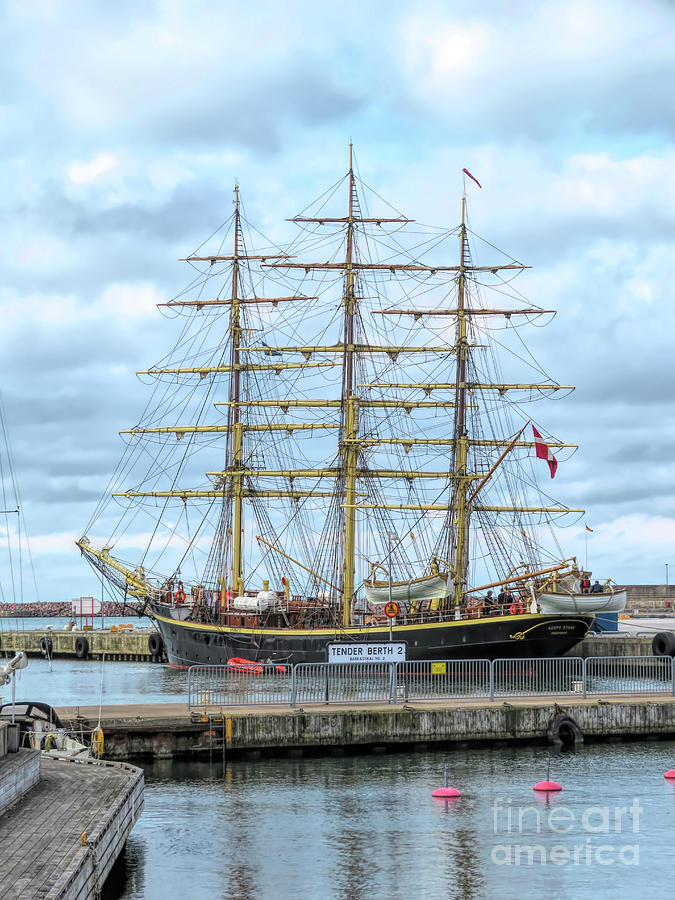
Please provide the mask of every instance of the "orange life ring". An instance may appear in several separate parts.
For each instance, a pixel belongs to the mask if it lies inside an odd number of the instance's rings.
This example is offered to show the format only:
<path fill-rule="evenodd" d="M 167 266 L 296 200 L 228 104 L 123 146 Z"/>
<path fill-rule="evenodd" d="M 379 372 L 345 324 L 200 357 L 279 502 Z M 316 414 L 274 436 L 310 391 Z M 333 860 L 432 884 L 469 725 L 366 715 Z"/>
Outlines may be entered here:
<path fill-rule="evenodd" d="M 175 592 L 174 597 L 176 603 L 181 603 L 185 602 L 186 596 L 185 591 L 181 589 Z"/>
<path fill-rule="evenodd" d="M 524 606 L 520 603 L 513 603 L 510 607 L 509 611 L 511 615 L 520 614 L 524 614 Z"/>

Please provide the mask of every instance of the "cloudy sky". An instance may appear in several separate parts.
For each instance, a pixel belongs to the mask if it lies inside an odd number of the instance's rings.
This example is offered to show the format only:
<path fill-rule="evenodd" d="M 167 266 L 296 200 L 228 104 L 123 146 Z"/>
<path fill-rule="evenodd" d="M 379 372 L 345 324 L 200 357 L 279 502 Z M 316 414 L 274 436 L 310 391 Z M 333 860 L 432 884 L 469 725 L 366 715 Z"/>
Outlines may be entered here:
<path fill-rule="evenodd" d="M 675 235 L 675 104 L 675 7 L 671 2 L 604 0 L 536 2 L 426 2 L 257 3 L 251 7 L 223 0 L 102 3 L 71 0 L 8 1 L 0 6 L 2 278 L 0 285 L 0 385 L 42 599 L 65 599 L 97 591 L 95 579 L 74 547 L 122 452 L 117 432 L 138 422 L 146 395 L 134 372 L 155 362 L 172 343 L 176 326 L 159 315 L 154 304 L 175 295 L 188 278 L 177 259 L 189 252 L 231 214 L 234 179 L 242 183 L 248 216 L 264 233 L 282 240 L 286 217 L 297 212 L 346 172 L 348 139 L 354 139 L 361 175 L 374 189 L 416 220 L 452 227 L 458 222 L 462 166 L 471 169 L 484 186 L 471 192 L 472 228 L 534 267 L 527 277 L 526 295 L 559 312 L 539 350 L 559 382 L 578 386 L 571 398 L 537 418 L 581 450 L 557 472 L 556 496 L 587 511 L 589 564 L 597 575 L 625 583 L 664 583 L 666 564 L 675 564 L 675 421 L 672 397 L 674 306 L 671 300 Z M 565 533 L 565 552 L 584 554 L 583 522 Z"/>

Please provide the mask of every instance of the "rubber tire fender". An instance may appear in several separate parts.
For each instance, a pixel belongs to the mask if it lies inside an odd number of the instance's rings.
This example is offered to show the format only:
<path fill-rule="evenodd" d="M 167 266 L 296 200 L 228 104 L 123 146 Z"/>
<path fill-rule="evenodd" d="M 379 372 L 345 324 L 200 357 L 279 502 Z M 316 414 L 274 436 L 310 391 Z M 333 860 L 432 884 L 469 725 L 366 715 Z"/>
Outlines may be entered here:
<path fill-rule="evenodd" d="M 86 637 L 78 636 L 75 641 L 75 654 L 78 659 L 86 659 L 89 654 L 89 643 Z"/>
<path fill-rule="evenodd" d="M 41 638 L 40 645 L 41 651 L 45 657 L 52 657 L 52 652 L 53 644 L 52 639 L 49 635 L 45 635 Z"/>
<path fill-rule="evenodd" d="M 652 649 L 654 656 L 661 657 L 675 656 L 675 634 L 672 632 L 660 632 L 655 635 L 652 642 Z"/>
<path fill-rule="evenodd" d="M 553 716 L 549 723 L 546 736 L 549 743 L 566 745 L 579 744 L 584 742 L 584 738 L 582 730 L 573 718 L 566 714 L 560 712 Z"/>
<path fill-rule="evenodd" d="M 159 632 L 152 632 L 148 638 L 148 649 L 153 657 L 157 657 L 162 654 L 164 647 L 162 636 Z"/>

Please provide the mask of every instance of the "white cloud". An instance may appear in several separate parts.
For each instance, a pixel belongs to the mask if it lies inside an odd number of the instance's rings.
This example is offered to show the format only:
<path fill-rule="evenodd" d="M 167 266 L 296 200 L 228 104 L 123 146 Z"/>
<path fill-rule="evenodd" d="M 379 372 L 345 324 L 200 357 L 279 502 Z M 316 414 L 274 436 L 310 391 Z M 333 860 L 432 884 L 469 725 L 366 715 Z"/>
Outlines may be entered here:
<path fill-rule="evenodd" d="M 561 499 L 587 508 L 595 548 L 608 575 L 623 566 L 623 580 L 648 580 L 672 540 L 675 493 L 670 463 L 675 417 L 669 393 L 675 308 L 670 300 L 675 254 L 675 153 L 667 138 L 675 128 L 668 87 L 675 77 L 671 4 L 590 1 L 501 3 L 345 3 L 336 8 L 301 2 L 288 9 L 265 1 L 249 11 L 231 1 L 89 4 L 75 0 L 42 0 L 38 9 L 16 2 L 3 8 L 3 96 L 5 148 L 0 177 L 3 216 L 2 377 L 17 411 L 22 458 L 39 498 L 31 500 L 39 547 L 62 553 L 64 594 L 94 592 L 69 586 L 87 575 L 70 543 L 90 514 L 87 496 L 103 488 L 115 464 L 115 430 L 130 425 L 146 398 L 130 373 L 162 357 L 179 329 L 158 314 L 154 305 L 177 293 L 186 274 L 174 260 L 201 243 L 231 212 L 231 186 L 238 177 L 251 223 L 282 242 L 292 231 L 284 222 L 346 173 L 349 135 L 354 137 L 360 174 L 382 195 L 418 220 L 449 226 L 458 222 L 462 166 L 468 167 L 485 186 L 482 192 L 470 184 L 470 226 L 534 268 L 513 284 L 527 296 L 561 312 L 548 330 L 533 332 L 536 354 L 556 378 L 579 387 L 569 403 L 547 405 L 542 419 L 582 449 L 558 471 Z M 81 493 L 77 503 L 57 502 L 71 488 Z M 482 261 L 490 261 L 492 249 L 475 242 Z M 643 459 L 646 444 L 653 456 L 647 471 Z"/>
<path fill-rule="evenodd" d="M 644 127 L 672 131 L 673 124 L 667 104 L 660 101 L 658 89 L 647 108 L 641 100 L 642 79 L 666 83 L 674 65 L 669 41 L 672 30 L 672 7 L 652 1 L 639 7 L 627 2 L 609 4 L 601 0 L 550 0 L 544 3 L 522 5 L 518 10 L 503 4 L 490 4 L 468 11 L 455 7 L 451 9 L 434 2 L 419 5 L 399 23 L 400 55 L 407 77 L 407 86 L 417 103 L 429 112 L 451 116 L 456 132 L 536 137 L 558 132 L 566 144 L 570 129 L 620 128 L 634 131 Z M 635 112 L 633 123 L 627 110 Z"/>
<path fill-rule="evenodd" d="M 67 168 L 67 174 L 70 180 L 76 184 L 88 184 L 99 179 L 101 175 L 105 174 L 115 167 L 117 163 L 116 157 L 112 154 L 108 153 L 100 153 L 93 158 L 87 161 L 77 162 L 72 162 Z"/>

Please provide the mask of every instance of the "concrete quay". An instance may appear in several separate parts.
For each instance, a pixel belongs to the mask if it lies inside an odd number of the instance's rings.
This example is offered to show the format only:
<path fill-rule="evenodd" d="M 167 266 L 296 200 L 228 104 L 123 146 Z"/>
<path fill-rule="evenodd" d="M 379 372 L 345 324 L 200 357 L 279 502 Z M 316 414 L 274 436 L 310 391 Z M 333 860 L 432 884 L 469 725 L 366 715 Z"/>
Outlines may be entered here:
<path fill-rule="evenodd" d="M 192 715 L 184 704 L 169 703 L 103 707 L 101 717 L 106 755 L 117 760 L 146 756 L 158 758 L 212 754 L 227 756 L 292 755 L 322 752 L 363 752 L 377 748 L 400 749 L 435 746 L 451 749 L 486 742 L 547 742 L 564 715 L 571 718 L 587 740 L 675 738 L 675 698 L 667 695 L 620 695 L 589 699 L 543 697 L 491 702 L 477 699 L 416 702 L 400 705 L 383 704 L 335 705 L 293 709 L 286 707 L 230 707 Z M 98 707 L 58 708 L 60 718 L 78 728 L 90 729 L 98 721 Z"/>
<path fill-rule="evenodd" d="M 149 646 L 149 636 L 156 633 L 154 629 L 148 628 L 142 630 L 125 630 L 113 632 L 109 630 L 91 630 L 83 631 L 47 630 L 43 629 L 16 631 L 0 631 L 0 652 L 13 653 L 22 649 L 30 656 L 70 657 L 100 659 L 104 654 L 106 659 L 142 661 L 160 661 L 165 658 L 164 650 L 158 655 L 153 655 Z"/>
<path fill-rule="evenodd" d="M 609 634 L 603 634 L 587 638 L 580 642 L 566 654 L 566 656 L 586 658 L 595 657 L 630 657 L 637 656 L 653 658 L 652 645 L 653 635 L 646 636 L 642 635 L 634 635 L 618 632 Z M 662 631 L 672 630 L 664 627 Z"/>

